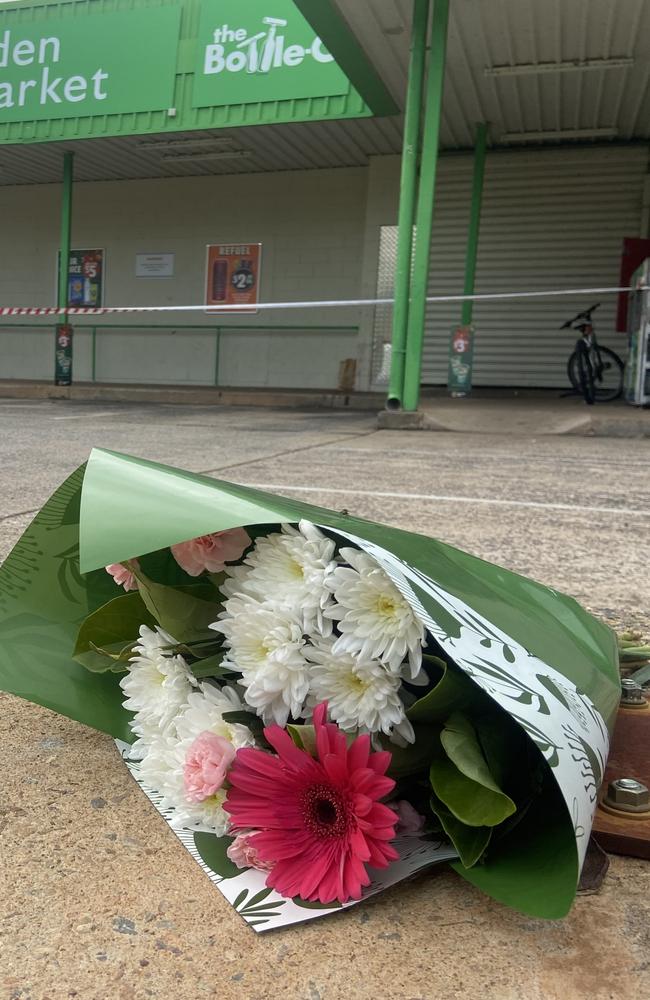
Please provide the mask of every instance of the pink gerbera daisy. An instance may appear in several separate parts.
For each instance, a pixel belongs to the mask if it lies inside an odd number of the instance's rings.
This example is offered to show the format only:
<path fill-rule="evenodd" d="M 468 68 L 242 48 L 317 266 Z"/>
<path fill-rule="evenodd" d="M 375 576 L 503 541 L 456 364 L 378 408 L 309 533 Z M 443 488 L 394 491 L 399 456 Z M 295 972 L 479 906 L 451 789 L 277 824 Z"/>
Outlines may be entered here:
<path fill-rule="evenodd" d="M 255 846 L 260 860 L 273 866 L 265 883 L 283 895 L 328 903 L 360 898 L 362 889 L 371 882 L 365 865 L 383 869 L 399 856 L 389 842 L 395 837 L 396 813 L 378 800 L 392 791 L 396 782 L 384 775 L 391 761 L 390 752 L 370 752 L 370 736 L 360 736 L 348 746 L 346 737 L 335 724 L 326 722 L 327 704 L 323 703 L 313 711 L 318 759 L 295 746 L 289 734 L 277 725 L 264 729 L 265 736 L 278 756 L 256 749 L 239 749 L 228 776 L 231 785 L 223 808 L 230 814 L 233 832 L 255 829 Z"/>

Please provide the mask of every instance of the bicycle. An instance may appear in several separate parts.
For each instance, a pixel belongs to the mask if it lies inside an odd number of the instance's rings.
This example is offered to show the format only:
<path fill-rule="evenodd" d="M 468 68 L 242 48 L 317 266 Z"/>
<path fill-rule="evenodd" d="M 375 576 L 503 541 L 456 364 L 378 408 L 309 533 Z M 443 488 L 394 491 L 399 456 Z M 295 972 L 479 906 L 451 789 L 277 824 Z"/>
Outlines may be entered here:
<path fill-rule="evenodd" d="M 621 396 L 623 388 L 623 373 L 624 365 L 622 359 L 611 349 L 598 345 L 592 315 L 601 303 L 597 303 L 587 310 L 566 321 L 559 329 L 571 329 L 579 332 L 580 336 L 576 342 L 574 350 L 567 363 L 567 373 L 574 391 L 581 394 L 587 404 L 592 405 L 596 402 L 613 401 Z"/>

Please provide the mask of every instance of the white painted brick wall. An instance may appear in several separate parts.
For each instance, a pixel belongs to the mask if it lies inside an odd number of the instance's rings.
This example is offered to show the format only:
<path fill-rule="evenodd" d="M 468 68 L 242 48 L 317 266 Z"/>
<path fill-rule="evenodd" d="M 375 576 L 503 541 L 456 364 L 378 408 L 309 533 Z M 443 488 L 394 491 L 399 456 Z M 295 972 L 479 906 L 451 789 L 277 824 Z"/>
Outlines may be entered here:
<path fill-rule="evenodd" d="M 360 295 L 368 170 L 359 168 L 232 176 L 75 184 L 72 245 L 105 247 L 107 255 L 105 305 L 183 305 L 203 303 L 206 243 L 251 241 L 263 243 L 261 295 L 267 301 L 356 298 Z M 160 321 L 152 317 L 109 319 L 98 324 L 122 322 L 126 330 L 97 332 L 97 380 L 133 382 L 213 384 L 217 343 L 213 332 L 179 332 L 181 323 L 215 326 L 215 318 L 199 313 L 173 313 L 164 321 L 177 325 L 160 332 L 137 332 L 131 324 Z M 221 334 L 220 385 L 336 388 L 340 361 L 357 354 L 357 336 L 344 332 L 260 332 L 244 331 Z M 55 302 L 55 272 L 59 227 L 60 186 L 0 187 L 0 305 L 50 305 Z M 16 333 L 0 332 L 0 378 L 49 378 L 52 374 L 53 344 L 45 334 L 23 330 Z M 292 310 L 249 316 L 224 316 L 219 322 L 229 326 L 357 326 L 361 317 L 358 309 Z M 175 251 L 176 271 L 173 279 L 135 278 L 136 252 Z M 91 375 L 90 335 L 79 332 L 79 348 L 75 357 L 75 378 L 86 381 Z"/>

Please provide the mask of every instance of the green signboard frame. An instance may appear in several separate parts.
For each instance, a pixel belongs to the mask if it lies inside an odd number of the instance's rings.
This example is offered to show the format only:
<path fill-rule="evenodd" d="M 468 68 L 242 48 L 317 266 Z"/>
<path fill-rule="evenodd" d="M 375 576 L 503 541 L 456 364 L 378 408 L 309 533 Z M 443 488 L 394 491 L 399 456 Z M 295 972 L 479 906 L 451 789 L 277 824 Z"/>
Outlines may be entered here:
<path fill-rule="evenodd" d="M 348 118 L 397 113 L 395 104 L 348 29 L 327 0 L 310 11 L 302 0 L 159 0 L 93 0 L 72 4 L 63 0 L 12 0 L 0 6 L 0 144 L 41 142 L 113 136 L 158 134 L 249 125 Z M 324 23 L 323 10 L 330 11 Z"/>

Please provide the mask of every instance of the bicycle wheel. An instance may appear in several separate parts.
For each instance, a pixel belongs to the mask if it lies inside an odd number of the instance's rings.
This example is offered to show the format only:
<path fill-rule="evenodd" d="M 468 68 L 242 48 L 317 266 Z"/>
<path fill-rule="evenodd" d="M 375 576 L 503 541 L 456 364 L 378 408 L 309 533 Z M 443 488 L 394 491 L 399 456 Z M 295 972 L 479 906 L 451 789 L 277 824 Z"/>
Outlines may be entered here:
<path fill-rule="evenodd" d="M 594 377 L 596 400 L 601 402 L 612 401 L 620 397 L 623 389 L 623 372 L 624 366 L 620 357 L 610 349 L 598 346 L 596 353 Z"/>
<path fill-rule="evenodd" d="M 605 402 L 614 400 L 620 397 L 623 387 L 623 363 L 620 357 L 614 352 L 607 348 L 598 346 L 597 352 L 591 351 L 588 356 L 585 352 L 574 351 L 568 362 L 567 373 L 573 388 L 583 394 L 589 403 L 582 384 L 587 384 L 588 392 L 593 395 L 592 401 Z"/>

